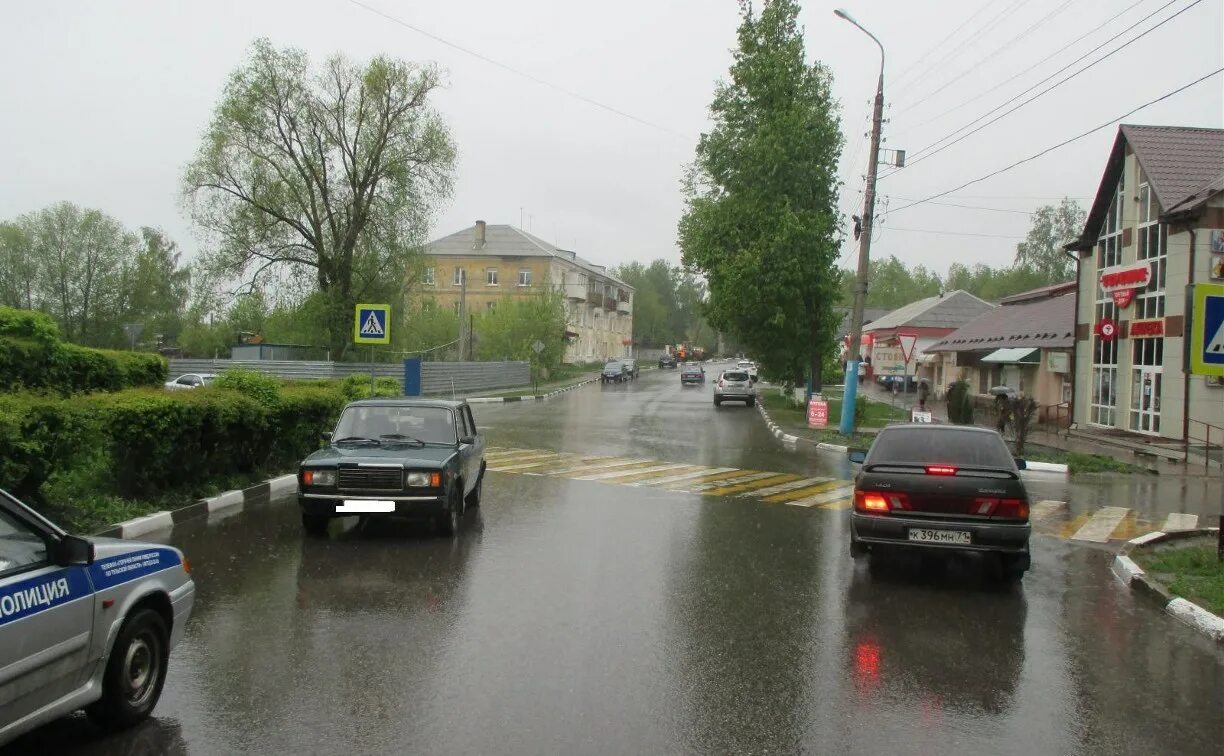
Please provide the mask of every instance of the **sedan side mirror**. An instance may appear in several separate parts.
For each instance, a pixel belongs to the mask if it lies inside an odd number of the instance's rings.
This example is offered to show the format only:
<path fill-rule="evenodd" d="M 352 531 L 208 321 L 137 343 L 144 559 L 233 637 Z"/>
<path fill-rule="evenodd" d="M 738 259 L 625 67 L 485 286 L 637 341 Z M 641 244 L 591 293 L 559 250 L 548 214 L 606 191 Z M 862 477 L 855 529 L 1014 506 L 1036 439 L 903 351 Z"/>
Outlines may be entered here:
<path fill-rule="evenodd" d="M 333 436 L 333 432 L 329 431 L 325 431 L 320 434 L 322 439 L 325 441 L 330 441 Z"/>
<path fill-rule="evenodd" d="M 1020 470 L 1027 470 L 1027 464 L 1026 460 L 1017 457 L 1015 460 L 1016 467 Z"/>
<path fill-rule="evenodd" d="M 464 436 L 459 439 L 459 442 L 463 444 L 474 444 L 476 441 L 476 436 Z"/>
<path fill-rule="evenodd" d="M 851 463 L 861 464 L 865 461 L 867 452 L 862 449 L 849 449 L 847 453 L 848 458 Z"/>
<path fill-rule="evenodd" d="M 90 565 L 94 562 L 94 544 L 86 539 L 73 535 L 66 535 L 54 545 L 54 563 L 60 566 Z"/>

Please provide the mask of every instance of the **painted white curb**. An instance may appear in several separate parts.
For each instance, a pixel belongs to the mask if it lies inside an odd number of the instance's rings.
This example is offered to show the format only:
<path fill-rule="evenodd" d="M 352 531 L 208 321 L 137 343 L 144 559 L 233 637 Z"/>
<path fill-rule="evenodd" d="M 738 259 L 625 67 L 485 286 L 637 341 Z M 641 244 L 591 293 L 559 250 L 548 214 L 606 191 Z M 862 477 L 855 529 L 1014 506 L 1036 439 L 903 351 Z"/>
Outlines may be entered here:
<path fill-rule="evenodd" d="M 1224 618 L 1218 617 L 1197 605 L 1182 598 L 1175 598 L 1166 605 L 1166 611 L 1184 623 L 1199 631 L 1218 642 L 1224 641 Z"/>
<path fill-rule="evenodd" d="M 274 497 L 288 493 L 296 493 L 298 487 L 296 474 L 289 474 L 275 478 L 269 480 L 270 496 Z"/>
<path fill-rule="evenodd" d="M 1164 537 L 1165 533 L 1161 531 L 1154 531 L 1135 538 L 1128 541 L 1129 545 L 1138 546 L 1144 545 L 1152 541 L 1160 539 Z"/>
<path fill-rule="evenodd" d="M 244 494 L 242 490 L 229 490 L 217 496 L 206 499 L 206 508 L 209 513 L 232 507 L 244 504 Z"/>
<path fill-rule="evenodd" d="M 132 539 L 156 531 L 173 528 L 173 519 L 170 511 L 161 511 L 121 523 L 118 527 L 120 531 L 120 537 L 124 539 Z"/>
<path fill-rule="evenodd" d="M 816 444 L 817 448 L 822 450 L 843 453 L 848 452 L 848 446 L 835 444 L 831 444 L 822 442 Z"/>
<path fill-rule="evenodd" d="M 1128 556 L 1119 555 L 1115 557 L 1112 567 L 1113 573 L 1125 584 L 1129 586 L 1134 578 L 1144 574 L 1144 571 L 1132 560 Z"/>
<path fill-rule="evenodd" d="M 1068 473 L 1068 465 L 1064 464 L 1033 461 L 1028 461 L 1026 464 L 1026 470 L 1045 472 L 1055 472 Z"/>

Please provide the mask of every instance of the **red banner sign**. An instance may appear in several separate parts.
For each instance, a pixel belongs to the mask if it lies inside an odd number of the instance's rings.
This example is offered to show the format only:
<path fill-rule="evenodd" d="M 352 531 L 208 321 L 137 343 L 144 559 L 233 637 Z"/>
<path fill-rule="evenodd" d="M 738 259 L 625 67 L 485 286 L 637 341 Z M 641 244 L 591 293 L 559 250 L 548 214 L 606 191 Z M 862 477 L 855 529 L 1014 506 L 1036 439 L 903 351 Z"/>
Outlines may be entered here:
<path fill-rule="evenodd" d="M 808 410 L 808 423 L 810 428 L 823 428 L 828 426 L 828 401 L 809 401 Z"/>
<path fill-rule="evenodd" d="M 1102 271 L 1100 277 L 1100 284 L 1103 290 L 1110 294 L 1115 304 L 1120 308 L 1124 309 L 1131 303 L 1137 290 L 1146 287 L 1150 281 L 1151 273 L 1150 266 L 1146 263 L 1134 264 L 1107 268 Z"/>
<path fill-rule="evenodd" d="M 1132 288 L 1121 289 L 1110 292 L 1112 298 L 1116 306 L 1121 309 L 1125 309 L 1132 301 L 1136 290 Z"/>
<path fill-rule="evenodd" d="M 1164 319 L 1152 319 L 1148 320 L 1140 320 L 1132 321 L 1129 326 L 1129 334 L 1131 338 L 1156 337 L 1160 337 L 1164 336 Z"/>

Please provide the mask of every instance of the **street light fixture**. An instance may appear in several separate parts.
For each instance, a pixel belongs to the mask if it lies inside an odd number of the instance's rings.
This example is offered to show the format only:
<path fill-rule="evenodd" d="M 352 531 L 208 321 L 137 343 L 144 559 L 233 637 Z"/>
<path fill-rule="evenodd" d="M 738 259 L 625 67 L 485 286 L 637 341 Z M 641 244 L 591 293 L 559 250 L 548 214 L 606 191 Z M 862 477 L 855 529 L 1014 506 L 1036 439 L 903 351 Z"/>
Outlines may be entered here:
<path fill-rule="evenodd" d="M 860 220 L 862 232 L 858 235 L 859 245 L 859 256 L 848 348 L 840 430 L 841 434 L 848 435 L 854 431 L 854 412 L 857 395 L 863 319 L 868 281 L 870 245 L 874 221 L 874 211 L 883 105 L 884 48 L 876 37 L 843 9 L 835 9 L 834 14 L 850 23 L 871 38 L 880 49 L 881 64 L 874 104 L 868 171 L 863 213 Z"/>

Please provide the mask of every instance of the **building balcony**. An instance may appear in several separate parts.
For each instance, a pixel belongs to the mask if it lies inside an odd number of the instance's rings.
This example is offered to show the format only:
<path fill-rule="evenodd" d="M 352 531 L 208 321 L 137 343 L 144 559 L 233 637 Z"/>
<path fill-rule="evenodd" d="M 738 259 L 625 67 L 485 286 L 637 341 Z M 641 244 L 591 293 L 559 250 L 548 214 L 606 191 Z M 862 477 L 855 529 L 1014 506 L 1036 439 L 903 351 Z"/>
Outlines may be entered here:
<path fill-rule="evenodd" d="M 616 311 L 621 314 L 631 314 L 632 310 L 630 301 L 618 301 L 617 304 Z"/>
<path fill-rule="evenodd" d="M 609 297 L 605 297 L 603 303 L 604 309 L 610 312 L 617 310 L 617 302 L 615 298 Z"/>
<path fill-rule="evenodd" d="M 564 286 L 564 295 L 567 299 L 580 302 L 587 301 L 589 296 L 588 292 L 588 288 L 585 284 L 579 283 L 566 283 Z"/>

